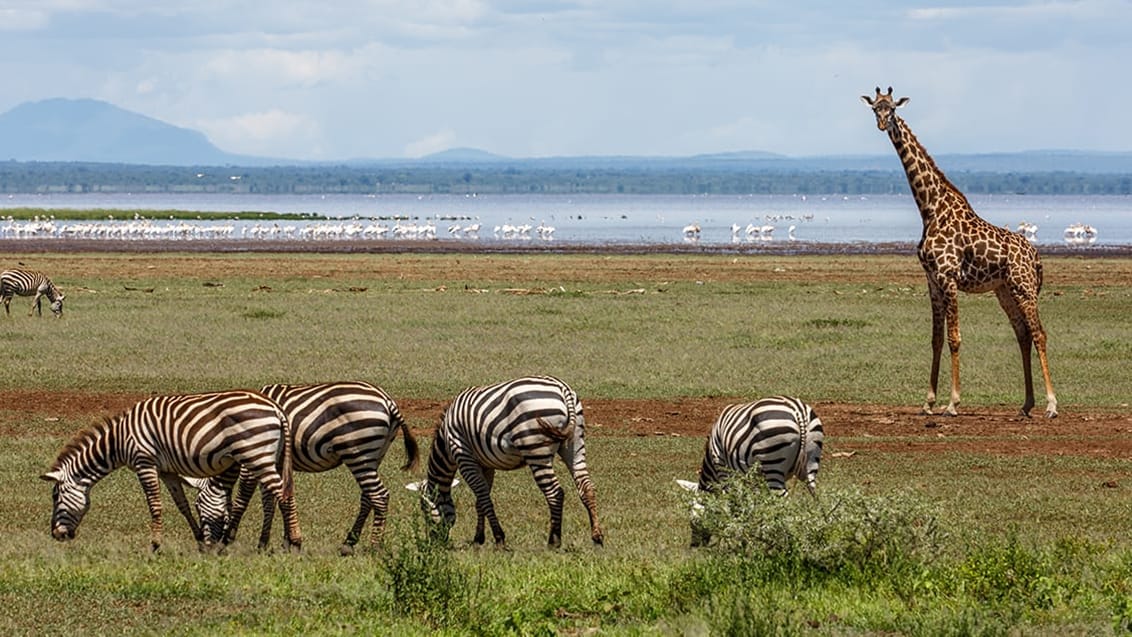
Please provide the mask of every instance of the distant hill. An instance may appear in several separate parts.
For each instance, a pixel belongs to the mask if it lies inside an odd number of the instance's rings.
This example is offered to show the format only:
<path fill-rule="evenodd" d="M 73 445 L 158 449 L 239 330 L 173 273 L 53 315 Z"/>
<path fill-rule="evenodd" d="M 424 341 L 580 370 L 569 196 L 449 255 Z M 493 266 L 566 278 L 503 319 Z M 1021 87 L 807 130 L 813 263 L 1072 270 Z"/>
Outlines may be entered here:
<path fill-rule="evenodd" d="M 655 156 L 578 156 L 523 158 L 508 157 L 473 148 L 454 148 L 416 159 L 354 159 L 346 161 L 311 161 L 264 158 L 228 153 L 217 148 L 199 131 L 178 127 L 98 100 L 57 98 L 24 103 L 0 115 L 0 161 L 101 163 L 110 164 L 186 166 L 344 166 L 355 168 L 401 166 L 423 168 L 452 168 L 486 169 L 496 167 L 539 170 L 688 171 L 813 173 L 817 172 L 903 172 L 894 152 L 875 155 L 793 157 L 757 150 L 704 154 L 687 157 Z M 937 155 L 935 159 L 947 173 L 1043 173 L 1132 174 L 1132 153 L 1107 153 L 1065 150 L 1042 150 L 1012 153 L 964 154 Z"/>
<path fill-rule="evenodd" d="M 262 164 L 265 160 L 227 153 L 217 148 L 200 132 L 171 125 L 97 100 L 55 98 L 33 102 L 25 102 L 0 116 L 0 158 L 22 161 L 59 161 L 167 165 L 199 165 Z"/>

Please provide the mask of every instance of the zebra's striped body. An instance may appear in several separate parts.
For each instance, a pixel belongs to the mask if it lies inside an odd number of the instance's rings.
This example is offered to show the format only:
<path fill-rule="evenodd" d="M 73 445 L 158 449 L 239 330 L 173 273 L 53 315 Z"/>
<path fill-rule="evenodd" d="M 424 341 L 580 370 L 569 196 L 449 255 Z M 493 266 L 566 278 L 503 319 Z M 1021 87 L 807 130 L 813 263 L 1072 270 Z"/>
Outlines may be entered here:
<path fill-rule="evenodd" d="M 403 432 L 407 461 L 402 470 L 414 470 L 418 461 L 417 445 L 395 402 L 381 389 L 365 382 L 340 382 L 308 385 L 273 384 L 260 390 L 279 405 L 290 422 L 294 470 L 305 472 L 324 472 L 344 464 L 349 468 L 361 491 L 360 509 L 341 549 L 343 553 L 352 553 L 372 509 L 374 516 L 370 543 L 376 546 L 383 531 L 388 507 L 389 493 L 378 474 L 379 467 L 399 428 Z M 225 476 L 209 479 L 205 485 L 193 481 L 201 490 L 195 502 L 209 541 L 222 538 L 224 545 L 233 541 L 241 518 L 258 483 L 242 475 L 237 496 L 226 531 L 222 531 L 228 512 L 228 495 L 232 484 L 224 485 Z M 274 510 L 274 500 L 264 493 L 264 518 L 259 541 L 261 549 L 268 543 Z"/>
<path fill-rule="evenodd" d="M 21 269 L 12 269 L 0 273 L 0 298 L 4 304 L 6 315 L 10 315 L 10 303 L 14 295 L 23 296 L 34 296 L 29 315 L 33 312 L 42 317 L 41 305 L 43 296 L 47 298 L 50 303 L 50 309 L 57 318 L 62 316 L 64 296 L 49 278 L 41 272 Z"/>
<path fill-rule="evenodd" d="M 181 486 L 180 476 L 203 478 L 225 474 L 231 476 L 231 482 L 243 469 L 279 501 L 286 521 L 288 542 L 296 548 L 301 547 L 301 534 L 293 502 L 289 425 L 276 403 L 256 392 L 238 390 L 205 394 L 160 396 L 144 400 L 117 416 L 78 434 L 63 450 L 43 478 L 54 483 L 51 531 L 56 540 L 72 539 L 89 506 L 89 492 L 92 486 L 112 471 L 125 465 L 135 471 L 145 494 L 151 517 L 151 546 L 155 551 L 161 546 L 163 530 L 160 482 L 166 483 L 199 542 L 203 535 L 193 520 Z"/>
<path fill-rule="evenodd" d="M 765 479 L 770 490 L 785 495 L 787 478 L 793 476 L 805 483 L 811 495 L 816 495 L 816 480 L 824 438 L 822 423 L 809 405 L 794 397 L 775 396 L 744 404 L 726 406 L 712 428 L 707 440 L 698 485 L 699 491 L 710 492 L 717 488 L 718 484 L 731 473 L 745 473 L 757 467 Z M 710 539 L 693 521 L 692 546 L 703 545 Z"/>
<path fill-rule="evenodd" d="M 603 535 L 597 516 L 595 490 L 586 464 L 583 409 L 573 390 L 557 378 L 537 376 L 517 379 L 489 386 L 469 388 L 457 396 L 448 407 L 437 430 L 430 452 L 426 484 L 422 490 L 422 505 L 436 523 L 444 523 L 448 529 L 455 523 L 456 513 L 451 493 L 453 479 L 457 469 L 476 496 L 477 526 L 474 542 L 484 543 L 484 520 L 489 522 L 497 545 L 504 544 L 505 536 L 495 513 L 490 494 L 495 472 L 530 467 L 536 483 L 546 498 L 550 511 L 549 545 L 560 546 L 564 494 L 551 465 L 555 455 L 560 456 L 569 468 L 582 501 L 589 515 L 593 543 L 602 545 Z"/>

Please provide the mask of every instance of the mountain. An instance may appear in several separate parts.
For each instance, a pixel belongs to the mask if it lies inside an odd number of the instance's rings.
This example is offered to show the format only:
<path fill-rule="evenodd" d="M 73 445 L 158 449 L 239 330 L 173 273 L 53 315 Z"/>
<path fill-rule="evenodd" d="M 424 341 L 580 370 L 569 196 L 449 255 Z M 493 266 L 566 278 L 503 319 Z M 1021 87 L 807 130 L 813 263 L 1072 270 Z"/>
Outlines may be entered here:
<path fill-rule="evenodd" d="M 0 161 L 35 162 L 82 162 L 116 164 L 187 166 L 347 166 L 353 168 L 400 166 L 406 167 L 423 166 L 452 169 L 505 167 L 515 169 L 554 170 L 686 171 L 761 172 L 903 172 L 895 153 L 872 155 L 794 157 L 757 150 L 714 153 L 683 157 L 661 156 L 569 156 L 526 158 L 508 157 L 473 148 L 454 148 L 416 159 L 354 159 L 346 161 L 310 161 L 266 158 L 232 154 L 218 149 L 199 131 L 175 126 L 98 100 L 56 98 L 24 103 L 0 115 Z M 1112 153 L 1064 150 L 1040 150 L 1014 153 L 944 154 L 934 158 L 947 173 L 1039 173 L 1058 172 L 1104 174 L 1132 174 L 1132 153 Z"/>
<path fill-rule="evenodd" d="M 505 161 L 515 161 L 510 158 L 474 148 L 454 148 L 421 157 L 418 161 L 425 163 L 452 164 L 477 163 L 495 163 Z"/>
<path fill-rule="evenodd" d="M 0 158 L 22 161 L 59 161 L 167 165 L 198 165 L 263 164 L 264 160 L 227 153 L 217 148 L 200 132 L 171 125 L 97 100 L 55 98 L 33 102 L 25 102 L 0 116 Z"/>

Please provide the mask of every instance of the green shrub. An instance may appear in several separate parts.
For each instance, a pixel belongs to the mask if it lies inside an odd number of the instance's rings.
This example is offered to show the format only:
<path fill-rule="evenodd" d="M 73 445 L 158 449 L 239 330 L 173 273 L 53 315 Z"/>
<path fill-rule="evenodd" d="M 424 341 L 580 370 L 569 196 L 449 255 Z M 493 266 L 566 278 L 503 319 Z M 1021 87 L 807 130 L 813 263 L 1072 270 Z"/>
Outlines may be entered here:
<path fill-rule="evenodd" d="M 413 618 L 435 627 L 458 626 L 465 622 L 469 614 L 469 599 L 472 588 L 468 574 L 453 559 L 448 542 L 427 531 L 419 519 L 412 527 L 412 532 L 406 535 L 399 535 L 391 542 L 393 550 L 385 554 L 382 563 L 388 573 L 395 614 Z"/>
<path fill-rule="evenodd" d="M 770 493 L 759 473 L 731 477 L 716 494 L 700 494 L 699 501 L 703 508 L 697 523 L 715 538 L 714 550 L 741 555 L 751 560 L 763 562 L 762 568 L 780 569 L 796 578 L 801 574 L 891 575 L 906 568 L 918 568 L 938 557 L 947 536 L 928 502 L 911 493 L 867 496 L 855 490 L 823 490 L 817 500 L 806 497 L 781 497 Z"/>

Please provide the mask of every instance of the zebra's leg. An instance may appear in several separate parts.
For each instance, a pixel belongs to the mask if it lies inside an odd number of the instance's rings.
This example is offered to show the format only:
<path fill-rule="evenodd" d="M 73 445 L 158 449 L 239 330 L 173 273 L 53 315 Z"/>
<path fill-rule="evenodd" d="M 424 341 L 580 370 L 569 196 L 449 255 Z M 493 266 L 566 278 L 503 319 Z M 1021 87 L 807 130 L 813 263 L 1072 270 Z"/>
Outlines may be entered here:
<path fill-rule="evenodd" d="M 266 490 L 261 490 L 261 500 L 263 513 L 263 517 L 259 539 L 256 547 L 260 550 L 265 549 L 269 544 L 272 525 L 275 512 L 275 500 Z"/>
<path fill-rule="evenodd" d="M 530 465 L 536 483 L 545 496 L 550 511 L 550 526 L 548 540 L 548 546 L 558 549 L 561 545 L 561 534 L 564 493 L 558 481 L 551 464 L 541 465 Z"/>
<path fill-rule="evenodd" d="M 272 470 L 263 472 L 259 477 L 259 486 L 277 502 L 284 519 L 285 531 L 285 542 L 292 551 L 301 551 L 302 539 L 293 493 L 284 493 L 283 481 L 277 472 Z M 243 488 L 241 478 L 241 494 Z M 235 514 L 235 505 L 232 512 Z"/>
<path fill-rule="evenodd" d="M 41 317 L 42 316 L 41 309 L 41 305 L 42 293 L 37 291 L 34 297 L 31 308 L 29 310 L 29 316 L 32 316 L 34 312 L 34 314 Z"/>
<path fill-rule="evenodd" d="M 584 439 L 580 429 L 575 434 L 574 440 L 569 444 L 564 444 L 559 447 L 558 454 L 569 468 L 580 498 L 588 513 L 591 529 L 591 538 L 594 544 L 603 545 L 604 534 L 598 519 L 595 488 L 589 473 L 586 459 Z"/>
<path fill-rule="evenodd" d="M 7 296 L 3 296 L 3 302 L 5 310 L 6 316 L 10 316 L 10 304 L 13 297 L 9 295 L 5 295 Z"/>
<path fill-rule="evenodd" d="M 371 546 L 375 547 L 382 543 L 387 518 L 389 498 L 389 491 L 378 477 L 371 486 L 369 493 L 362 496 L 362 505 L 357 522 L 364 523 L 369 511 L 373 510 L 373 518 L 370 542 Z M 361 531 L 361 526 L 357 526 L 357 533 L 354 537 L 356 543 Z"/>
<path fill-rule="evenodd" d="M 162 481 L 168 489 L 177 507 L 188 523 L 195 539 L 200 547 L 203 548 L 203 533 L 192 512 L 191 508 L 184 491 L 180 476 L 176 474 L 166 473 L 161 473 L 160 477 Z"/>
<path fill-rule="evenodd" d="M 572 475 L 581 500 L 587 511 L 590 520 L 592 542 L 596 545 L 603 545 L 604 534 L 598 518 L 595 489 L 586 466 L 582 465 L 573 467 Z"/>
<path fill-rule="evenodd" d="M 155 466 L 142 464 L 135 469 L 146 499 L 151 518 L 150 528 L 151 532 L 151 549 L 154 553 L 159 550 L 163 540 L 162 504 L 160 490 L 160 480 Z"/>
<path fill-rule="evenodd" d="M 474 543 L 481 545 L 485 542 L 485 516 L 481 514 L 477 513 L 477 521 L 474 539 Z M 490 468 L 484 468 L 484 477 L 489 494 L 492 489 L 494 480 L 495 470 Z"/>
<path fill-rule="evenodd" d="M 389 493 L 377 474 L 377 463 L 370 460 L 347 465 L 360 490 L 359 510 L 352 526 L 339 549 L 341 556 L 352 555 L 371 511 L 375 512 L 371 533 L 370 543 L 373 548 L 380 543 L 384 528 L 388 506 Z"/>
<path fill-rule="evenodd" d="M 241 470 L 236 496 L 232 504 L 222 544 L 227 545 L 234 542 L 240 524 L 257 486 L 257 481 L 250 476 L 246 475 Z"/>
<path fill-rule="evenodd" d="M 460 455 L 457 459 L 460 472 L 465 481 L 476 496 L 476 505 L 477 515 L 488 520 L 491 526 L 496 546 L 501 548 L 505 546 L 505 535 L 496 515 L 490 495 L 491 485 L 486 477 L 484 468 L 473 458 L 467 455 Z M 480 540 L 481 544 L 483 540 L 481 536 Z"/>

